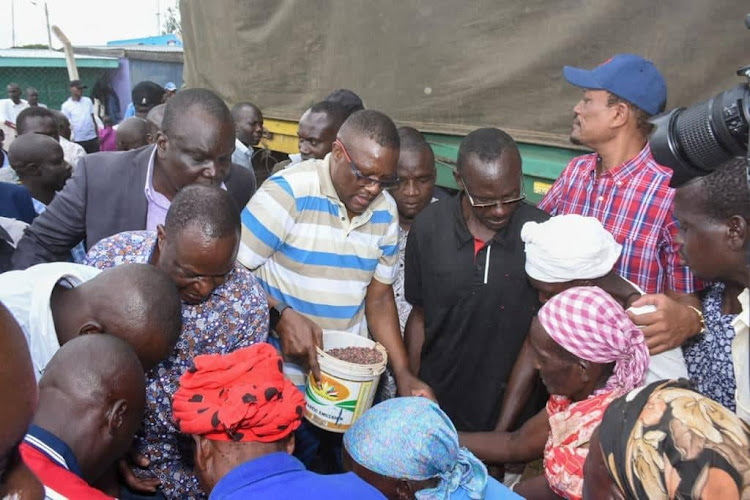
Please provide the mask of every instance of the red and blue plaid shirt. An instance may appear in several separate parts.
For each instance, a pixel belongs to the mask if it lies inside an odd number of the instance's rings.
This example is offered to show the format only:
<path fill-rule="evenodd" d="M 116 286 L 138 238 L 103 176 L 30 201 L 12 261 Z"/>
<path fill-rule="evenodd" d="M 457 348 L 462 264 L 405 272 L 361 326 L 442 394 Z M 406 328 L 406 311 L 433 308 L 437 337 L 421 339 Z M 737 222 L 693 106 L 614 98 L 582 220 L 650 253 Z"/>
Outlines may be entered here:
<path fill-rule="evenodd" d="M 615 267 L 618 274 L 635 283 L 647 293 L 662 293 L 668 290 L 683 293 L 695 292 L 696 284 L 692 273 L 679 263 L 678 246 L 675 240 L 678 229 L 677 222 L 673 215 L 674 190 L 669 187 L 672 171 L 655 162 L 647 144 L 640 153 L 627 162 L 597 176 L 598 155 L 594 153 L 574 158 L 564 170 L 538 206 L 552 215 L 575 214 L 596 217 L 622 246 L 622 254 Z"/>

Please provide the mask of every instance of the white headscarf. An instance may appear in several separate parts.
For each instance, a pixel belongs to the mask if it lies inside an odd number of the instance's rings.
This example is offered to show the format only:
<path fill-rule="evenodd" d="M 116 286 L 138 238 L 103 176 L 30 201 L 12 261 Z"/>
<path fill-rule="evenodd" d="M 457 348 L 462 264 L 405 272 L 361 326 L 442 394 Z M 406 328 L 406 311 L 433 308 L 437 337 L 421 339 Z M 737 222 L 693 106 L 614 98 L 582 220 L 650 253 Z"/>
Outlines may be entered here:
<path fill-rule="evenodd" d="M 622 248 L 596 218 L 570 214 L 553 217 L 544 223 L 528 222 L 522 227 L 521 238 L 525 244 L 526 259 L 525 270 L 529 277 L 545 283 L 561 283 L 575 280 L 600 278 L 610 272 L 619 258 Z"/>

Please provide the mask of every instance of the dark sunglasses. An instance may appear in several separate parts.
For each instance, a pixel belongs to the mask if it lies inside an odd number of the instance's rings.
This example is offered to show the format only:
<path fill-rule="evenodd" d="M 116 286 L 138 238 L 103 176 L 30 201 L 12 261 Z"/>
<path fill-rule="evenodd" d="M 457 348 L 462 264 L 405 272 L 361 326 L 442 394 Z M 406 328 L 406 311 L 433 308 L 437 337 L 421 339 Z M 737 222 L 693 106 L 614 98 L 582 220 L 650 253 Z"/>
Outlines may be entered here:
<path fill-rule="evenodd" d="M 358 184 L 365 186 L 379 185 L 383 189 L 392 189 L 397 187 L 401 181 L 398 177 L 390 179 L 380 179 L 364 175 L 352 160 L 346 148 L 339 138 L 338 138 L 333 142 L 341 148 L 349 164 Z"/>
<path fill-rule="evenodd" d="M 463 178 L 459 177 L 463 186 L 464 191 L 472 207 L 479 208 L 483 208 L 513 204 L 522 201 L 526 198 L 525 188 L 522 181 L 520 191 L 520 195 L 511 198 L 500 200 L 476 201 L 471 195 L 466 187 L 466 184 Z"/>

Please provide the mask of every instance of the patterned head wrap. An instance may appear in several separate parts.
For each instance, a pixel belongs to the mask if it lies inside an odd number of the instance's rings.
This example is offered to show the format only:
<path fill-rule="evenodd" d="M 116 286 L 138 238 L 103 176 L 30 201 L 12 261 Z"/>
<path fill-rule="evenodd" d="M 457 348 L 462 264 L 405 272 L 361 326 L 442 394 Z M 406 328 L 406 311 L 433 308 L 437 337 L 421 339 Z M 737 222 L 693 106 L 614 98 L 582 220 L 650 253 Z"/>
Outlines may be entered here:
<path fill-rule="evenodd" d="M 642 384 L 649 364 L 649 354 L 641 330 L 631 321 L 622 307 L 608 294 L 598 287 L 573 287 L 555 296 L 542 307 L 538 314 L 539 321 L 552 339 L 570 353 L 582 359 L 597 363 L 606 363 L 615 362 L 614 370 L 602 391 L 616 390 L 626 392 Z"/>
<path fill-rule="evenodd" d="M 559 283 L 577 280 L 600 278 L 610 272 L 620 256 L 622 247 L 615 240 L 611 233 L 606 230 L 598 219 L 574 214 L 555 216 L 542 223 L 528 222 L 522 227 L 521 238 L 525 244 L 526 261 L 525 266 L 526 273 L 532 278 L 545 283 Z"/>
<path fill-rule="evenodd" d="M 344 435 L 344 446 L 354 461 L 373 472 L 392 478 L 414 480 L 423 480 L 438 477 L 440 481 L 435 488 L 419 490 L 414 494 L 418 500 L 447 499 L 460 488 L 471 499 L 484 498 L 487 481 L 487 471 L 485 466 L 465 448 L 459 446 L 457 431 L 447 416 L 434 402 L 418 397 L 402 397 L 384 401 L 363 414 Z"/>
<path fill-rule="evenodd" d="M 600 429 L 600 442 L 609 474 L 627 498 L 665 499 L 670 498 L 705 498 L 708 491 L 725 493 L 727 498 L 750 499 L 750 427 L 729 410 L 691 389 L 689 381 L 682 379 L 678 381 L 658 381 L 644 388 L 638 389 L 612 402 L 606 411 Z"/>
<path fill-rule="evenodd" d="M 275 349 L 267 343 L 259 343 L 227 354 L 201 355 L 195 357 L 193 366 L 181 376 L 179 388 L 173 397 L 173 416 L 180 431 L 187 434 L 201 435 L 215 441 L 240 441 L 273 442 L 284 438 L 299 427 L 304 410 L 304 400 L 301 393 L 283 374 L 283 364 Z"/>

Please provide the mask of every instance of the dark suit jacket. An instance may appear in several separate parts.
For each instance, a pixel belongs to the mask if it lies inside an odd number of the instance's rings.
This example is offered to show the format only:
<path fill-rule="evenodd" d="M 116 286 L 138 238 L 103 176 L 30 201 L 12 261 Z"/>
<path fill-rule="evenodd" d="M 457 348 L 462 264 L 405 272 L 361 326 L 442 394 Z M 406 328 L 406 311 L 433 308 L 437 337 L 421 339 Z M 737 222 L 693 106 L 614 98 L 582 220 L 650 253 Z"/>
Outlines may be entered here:
<path fill-rule="evenodd" d="M 253 171 L 238 164 L 232 164 L 229 174 L 225 181 L 225 185 L 227 190 L 232 196 L 236 203 L 240 211 L 246 206 L 250 198 L 257 189 L 257 185 L 256 177 Z"/>
<path fill-rule="evenodd" d="M 147 146 L 132 151 L 96 153 L 84 156 L 77 165 L 74 175 L 49 205 L 44 213 L 35 219 L 19 243 L 13 257 L 13 269 L 24 269 L 37 263 L 68 260 L 71 249 L 83 239 L 87 250 L 100 240 L 120 232 L 145 229 L 148 203 L 144 191 L 149 161 L 154 146 Z M 240 174 L 236 174 L 234 167 L 230 172 L 231 182 L 227 179 L 227 189 L 242 209 L 251 195 L 249 182 L 244 186 L 238 184 L 247 181 Z"/>

